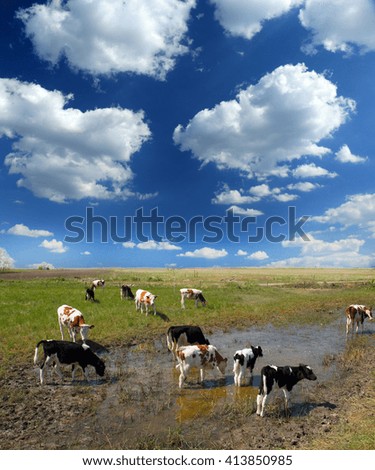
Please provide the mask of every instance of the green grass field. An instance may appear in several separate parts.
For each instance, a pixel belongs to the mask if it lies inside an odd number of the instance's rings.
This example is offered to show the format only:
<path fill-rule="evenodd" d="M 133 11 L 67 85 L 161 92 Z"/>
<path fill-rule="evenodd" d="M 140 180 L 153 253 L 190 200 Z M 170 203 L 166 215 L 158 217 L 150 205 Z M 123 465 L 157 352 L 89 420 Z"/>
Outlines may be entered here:
<path fill-rule="evenodd" d="M 350 303 L 375 304 L 374 271 L 369 269 L 348 270 L 329 269 L 192 269 L 170 270 L 164 269 L 110 270 L 98 271 L 96 276 L 106 278 L 106 288 L 96 290 L 97 303 L 85 302 L 84 293 L 92 278 L 86 270 L 51 271 L 47 273 L 36 271 L 23 278 L 23 273 L 0 273 L 1 356 L 3 365 L 15 355 L 26 360 L 38 340 L 43 339 L 60 339 L 56 309 L 63 304 L 71 305 L 83 312 L 86 322 L 95 325 L 90 338 L 103 343 L 120 342 L 124 344 L 164 333 L 170 324 L 199 324 L 207 328 L 239 328 L 254 324 L 265 324 L 284 325 L 290 322 L 323 324 L 329 321 L 332 310 L 343 308 Z M 144 288 L 157 295 L 157 309 L 160 315 L 142 315 L 135 310 L 134 302 L 120 299 L 120 287 L 122 283 L 134 284 L 131 289 Z M 208 302 L 206 308 L 195 309 L 192 302 L 188 300 L 185 312 L 180 306 L 179 291 L 180 287 L 193 287 L 202 289 Z"/>

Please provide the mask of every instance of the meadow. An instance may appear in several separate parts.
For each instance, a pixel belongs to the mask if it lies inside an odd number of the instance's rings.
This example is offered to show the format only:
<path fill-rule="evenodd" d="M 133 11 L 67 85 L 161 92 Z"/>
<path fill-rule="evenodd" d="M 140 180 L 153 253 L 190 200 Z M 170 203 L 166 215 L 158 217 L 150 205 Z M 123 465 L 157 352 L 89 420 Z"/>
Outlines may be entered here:
<path fill-rule="evenodd" d="M 33 349 L 40 339 L 60 339 L 56 310 L 58 306 L 66 303 L 83 311 L 86 322 L 95 325 L 89 337 L 106 346 L 125 348 L 129 346 L 145 344 L 163 338 L 168 326 L 180 324 L 199 324 L 208 333 L 218 330 L 227 331 L 272 325 L 278 328 L 284 328 L 289 325 L 325 325 L 342 316 L 342 334 L 345 335 L 344 308 L 351 303 L 375 304 L 374 270 L 368 269 L 288 269 L 213 268 L 209 269 L 142 269 L 58 270 L 44 271 L 32 270 L 6 271 L 0 273 L 0 315 L 1 319 L 0 368 L 1 389 L 3 398 L 7 393 L 5 383 L 10 369 L 16 365 L 32 368 Z M 319 440 L 319 436 L 311 436 L 307 448 L 375 448 L 375 431 L 372 426 L 365 426 L 375 416 L 368 411 L 375 403 L 373 387 L 363 384 L 367 394 L 359 407 L 353 396 L 353 408 L 348 407 L 346 419 L 338 420 L 330 434 L 330 439 Z M 144 288 L 157 295 L 157 315 L 142 315 L 135 310 L 134 302 L 120 299 L 120 286 L 125 283 L 131 285 L 134 293 L 137 288 Z M 369 334 L 350 344 L 338 362 L 349 364 L 353 370 L 363 362 L 364 357 L 373 357 L 373 334 Z M 195 309 L 192 302 L 188 301 L 186 311 L 180 308 L 179 290 L 182 286 L 202 289 L 207 300 L 207 307 Z M 85 301 L 85 290 L 96 277 L 106 279 L 106 288 L 96 290 L 96 303 Z M 228 422 L 235 416 L 239 417 L 240 410 L 227 408 Z M 358 423 L 362 423 L 364 438 L 358 441 Z M 369 368 L 369 374 L 373 385 L 374 369 Z M 174 446 L 170 441 L 154 445 Z M 180 440 L 176 447 L 184 447 Z"/>

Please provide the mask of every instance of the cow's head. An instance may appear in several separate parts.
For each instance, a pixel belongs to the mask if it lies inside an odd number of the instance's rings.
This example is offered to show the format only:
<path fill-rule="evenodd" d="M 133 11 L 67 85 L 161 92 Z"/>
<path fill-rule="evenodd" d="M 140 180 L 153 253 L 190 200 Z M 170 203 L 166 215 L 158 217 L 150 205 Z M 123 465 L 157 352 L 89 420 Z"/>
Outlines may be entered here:
<path fill-rule="evenodd" d="M 220 371 L 224 376 L 228 360 L 227 358 L 220 358 L 222 359 L 217 362 L 217 366 Z"/>
<path fill-rule="evenodd" d="M 147 303 L 149 303 L 149 305 L 154 305 L 155 301 L 155 300 L 157 297 L 157 295 L 149 294 L 151 295 L 147 295 L 146 298 Z"/>
<path fill-rule="evenodd" d="M 300 364 L 299 367 L 299 371 L 302 375 L 304 379 L 305 378 L 313 381 L 317 379 L 317 378 L 313 371 L 311 367 L 307 365 Z"/>
<path fill-rule="evenodd" d="M 371 320 L 373 320 L 374 319 L 372 315 L 372 307 L 369 307 L 365 306 L 363 310 L 365 315 Z"/>
<path fill-rule="evenodd" d="M 197 296 L 197 298 L 201 303 L 204 307 L 205 306 L 207 302 L 206 301 L 203 295 L 201 294 L 203 293 L 199 293 Z"/>
<path fill-rule="evenodd" d="M 82 324 L 81 326 L 80 324 L 79 331 L 83 342 L 85 342 L 88 338 L 89 330 L 95 327 L 93 326 L 95 325 Z"/>
<path fill-rule="evenodd" d="M 263 352 L 261 347 L 259 346 L 255 346 L 257 347 L 253 347 L 253 351 L 255 356 L 258 357 L 263 357 Z"/>
<path fill-rule="evenodd" d="M 95 369 L 97 374 L 101 377 L 103 377 L 105 372 L 105 365 L 103 361 L 99 358 L 95 365 Z"/>

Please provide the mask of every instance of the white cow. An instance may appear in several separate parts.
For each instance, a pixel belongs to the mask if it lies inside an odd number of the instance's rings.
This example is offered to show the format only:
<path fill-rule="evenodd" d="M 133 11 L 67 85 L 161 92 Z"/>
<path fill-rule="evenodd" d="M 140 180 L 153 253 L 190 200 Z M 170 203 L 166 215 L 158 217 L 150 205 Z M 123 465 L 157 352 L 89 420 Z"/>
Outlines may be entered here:
<path fill-rule="evenodd" d="M 203 382 L 204 378 L 204 370 L 209 369 L 218 369 L 224 376 L 227 363 L 227 358 L 225 358 L 217 351 L 216 347 L 209 345 L 190 345 L 178 348 L 177 355 L 178 363 L 176 367 L 180 369 L 179 384 L 179 388 L 182 388 L 190 369 L 193 367 L 198 368 L 200 372 L 200 382 Z"/>
<path fill-rule="evenodd" d="M 356 333 L 358 333 L 359 325 L 361 322 L 361 330 L 363 334 L 363 323 L 366 317 L 373 321 L 372 310 L 371 308 L 364 305 L 359 305 L 353 304 L 346 308 L 345 312 L 347 321 L 346 324 L 346 332 L 347 336 L 351 325 L 352 333 L 354 333 L 355 322 L 356 324 Z"/>
<path fill-rule="evenodd" d="M 143 307 L 145 307 L 146 315 L 147 317 L 149 307 L 153 307 L 154 315 L 156 315 L 156 311 L 155 300 L 157 296 L 145 290 L 139 289 L 136 292 L 135 302 L 136 308 L 136 310 L 141 310 L 141 314 L 143 311 Z"/>
<path fill-rule="evenodd" d="M 187 299 L 191 299 L 195 300 L 195 307 L 198 307 L 198 302 L 199 302 L 204 306 L 206 305 L 206 301 L 203 295 L 201 290 L 189 288 L 182 288 L 181 290 L 180 288 L 181 300 L 181 306 L 184 310 L 185 306 L 185 300 Z"/>
<path fill-rule="evenodd" d="M 62 305 L 57 309 L 58 319 L 62 340 L 64 340 L 63 326 L 67 327 L 69 334 L 73 342 L 76 342 L 76 334 L 79 332 L 84 343 L 86 342 L 88 335 L 90 329 L 95 326 L 86 324 L 82 313 L 78 310 L 68 305 Z"/>

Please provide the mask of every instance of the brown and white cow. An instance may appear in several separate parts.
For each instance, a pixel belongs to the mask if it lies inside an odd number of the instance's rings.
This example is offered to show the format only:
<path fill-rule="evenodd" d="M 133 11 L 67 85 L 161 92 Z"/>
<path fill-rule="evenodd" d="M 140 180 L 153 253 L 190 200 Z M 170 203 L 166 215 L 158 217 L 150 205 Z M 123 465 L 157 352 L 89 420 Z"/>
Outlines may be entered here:
<path fill-rule="evenodd" d="M 176 367 L 180 369 L 179 384 L 180 389 L 183 385 L 191 368 L 198 368 L 200 372 L 200 382 L 202 383 L 204 379 L 204 371 L 207 369 L 219 370 L 223 376 L 227 365 L 227 358 L 225 358 L 217 351 L 216 347 L 209 345 L 191 345 L 187 346 L 181 347 L 177 350 L 177 355 L 178 363 Z"/>
<path fill-rule="evenodd" d="M 168 349 L 172 352 L 174 359 L 177 360 L 177 351 L 179 347 L 184 346 L 197 344 L 207 345 L 211 344 L 205 337 L 200 327 L 199 326 L 183 325 L 177 326 L 172 326 L 168 328 L 167 335 L 167 345 Z"/>
<path fill-rule="evenodd" d="M 373 320 L 372 311 L 371 307 L 366 307 L 368 306 L 362 305 L 352 304 L 346 308 L 345 312 L 346 316 L 346 332 L 347 336 L 351 325 L 353 335 L 354 331 L 354 327 L 356 323 L 356 333 L 358 333 L 359 325 L 361 322 L 361 330 L 363 334 L 363 325 L 365 318 L 370 318 L 368 319 Z"/>
<path fill-rule="evenodd" d="M 62 305 L 57 309 L 58 317 L 58 321 L 60 329 L 62 340 L 64 340 L 63 326 L 67 327 L 69 334 L 73 342 L 76 342 L 76 334 L 80 333 L 83 342 L 85 342 L 88 336 L 89 330 L 95 326 L 93 325 L 86 324 L 82 313 L 78 310 L 68 305 Z"/>
<path fill-rule="evenodd" d="M 141 314 L 143 311 L 143 307 L 145 307 L 146 315 L 147 317 L 149 307 L 153 307 L 154 315 L 156 315 L 156 311 L 155 300 L 157 296 L 145 290 L 139 289 L 136 292 L 135 302 L 136 308 L 136 310 L 141 310 Z"/>
<path fill-rule="evenodd" d="M 206 301 L 203 295 L 201 290 L 189 288 L 182 288 L 181 290 L 180 288 L 181 300 L 181 306 L 184 310 L 185 306 L 185 300 L 187 299 L 191 299 L 195 300 L 195 307 L 198 307 L 198 302 L 199 302 L 204 306 L 206 305 Z"/>

